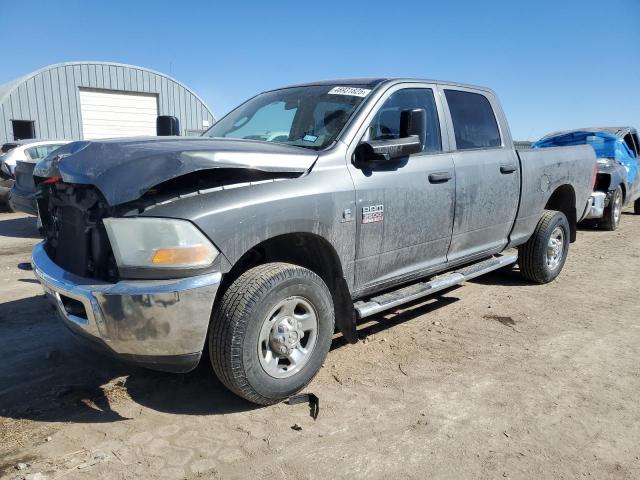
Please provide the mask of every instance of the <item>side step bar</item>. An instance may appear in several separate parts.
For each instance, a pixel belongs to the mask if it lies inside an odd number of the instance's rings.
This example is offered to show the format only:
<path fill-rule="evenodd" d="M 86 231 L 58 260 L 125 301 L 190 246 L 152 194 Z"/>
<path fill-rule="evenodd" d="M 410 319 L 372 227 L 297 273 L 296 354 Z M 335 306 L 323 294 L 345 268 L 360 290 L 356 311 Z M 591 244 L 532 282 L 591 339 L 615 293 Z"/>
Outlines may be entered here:
<path fill-rule="evenodd" d="M 369 299 L 355 302 L 354 307 L 359 318 L 367 317 L 438 292 L 487 273 L 513 264 L 517 262 L 517 255 L 504 255 L 490 258 L 447 273 L 430 281 L 416 283 Z"/>

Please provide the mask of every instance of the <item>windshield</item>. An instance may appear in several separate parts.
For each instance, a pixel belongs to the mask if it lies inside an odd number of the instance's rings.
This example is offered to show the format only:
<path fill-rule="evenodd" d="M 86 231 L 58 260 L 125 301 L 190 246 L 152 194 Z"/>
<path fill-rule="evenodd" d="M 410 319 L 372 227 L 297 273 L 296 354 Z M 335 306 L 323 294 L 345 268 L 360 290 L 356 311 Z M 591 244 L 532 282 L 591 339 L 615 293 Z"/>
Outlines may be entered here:
<path fill-rule="evenodd" d="M 367 89 L 351 86 L 338 86 L 315 86 L 295 87 L 267 92 L 254 97 L 231 112 L 211 127 L 203 136 L 223 138 L 232 138 L 249 139 L 281 143 L 318 150 L 323 149 L 334 141 L 342 130 L 358 106 L 371 91 Z"/>

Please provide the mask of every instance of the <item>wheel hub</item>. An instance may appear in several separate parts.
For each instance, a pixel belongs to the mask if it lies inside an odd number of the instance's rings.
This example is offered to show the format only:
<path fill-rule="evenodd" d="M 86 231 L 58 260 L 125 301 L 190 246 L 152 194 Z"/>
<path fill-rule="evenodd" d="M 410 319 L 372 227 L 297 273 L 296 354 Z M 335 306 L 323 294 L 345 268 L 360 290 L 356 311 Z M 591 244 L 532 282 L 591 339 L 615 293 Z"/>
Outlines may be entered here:
<path fill-rule="evenodd" d="M 315 347 L 319 328 L 317 311 L 309 300 L 300 296 L 292 296 L 283 299 L 274 306 L 264 320 L 259 335 L 257 346 L 257 351 L 260 363 L 265 372 L 273 378 L 285 378 L 294 375 L 302 369 L 309 360 Z"/>
<path fill-rule="evenodd" d="M 564 232 L 560 227 L 556 227 L 553 231 L 549 239 L 546 251 L 546 258 L 548 267 L 553 270 L 556 269 L 562 260 L 564 245 Z"/>
<path fill-rule="evenodd" d="M 275 324 L 270 333 L 269 342 L 272 349 L 276 352 L 282 355 L 290 355 L 292 351 L 298 347 L 302 338 L 304 338 L 304 332 L 302 329 L 302 323 L 298 320 L 288 317 L 286 317 L 281 319 Z"/>
<path fill-rule="evenodd" d="M 622 200 L 621 195 L 620 195 L 617 190 L 614 201 L 614 221 L 616 224 L 619 222 L 621 215 L 622 207 L 621 209 Z"/>

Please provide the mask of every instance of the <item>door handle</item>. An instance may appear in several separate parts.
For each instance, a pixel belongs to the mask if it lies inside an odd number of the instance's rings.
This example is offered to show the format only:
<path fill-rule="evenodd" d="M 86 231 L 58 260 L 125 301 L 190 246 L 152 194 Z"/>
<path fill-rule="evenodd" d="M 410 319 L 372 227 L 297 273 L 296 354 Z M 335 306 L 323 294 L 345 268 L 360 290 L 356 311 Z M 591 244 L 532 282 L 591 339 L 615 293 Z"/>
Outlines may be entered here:
<path fill-rule="evenodd" d="M 448 172 L 436 172 L 438 173 L 433 173 L 428 175 L 429 182 L 432 183 L 443 183 L 448 181 L 452 179 L 452 174 Z"/>
<path fill-rule="evenodd" d="M 517 170 L 517 166 L 514 164 L 508 164 L 504 165 L 501 165 L 500 168 L 500 172 L 503 174 L 509 174 L 514 172 Z"/>

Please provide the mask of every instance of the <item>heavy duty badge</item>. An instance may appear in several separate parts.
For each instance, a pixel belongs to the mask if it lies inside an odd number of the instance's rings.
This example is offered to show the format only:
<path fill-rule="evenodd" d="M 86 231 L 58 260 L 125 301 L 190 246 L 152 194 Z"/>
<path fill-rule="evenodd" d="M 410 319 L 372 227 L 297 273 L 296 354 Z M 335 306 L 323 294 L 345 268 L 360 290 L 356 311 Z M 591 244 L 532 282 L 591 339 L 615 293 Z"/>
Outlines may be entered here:
<path fill-rule="evenodd" d="M 377 222 L 383 221 L 384 217 L 384 207 L 381 203 L 380 205 L 367 206 L 363 207 L 362 212 L 362 224 Z"/>

